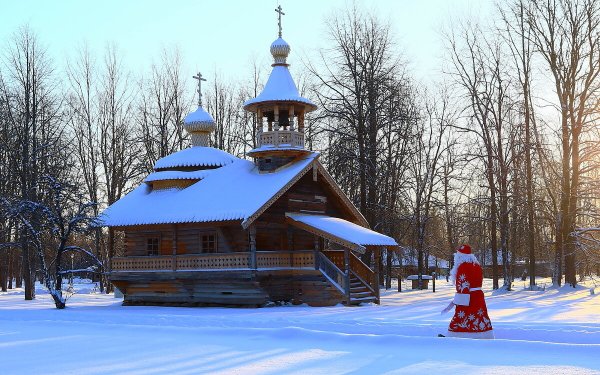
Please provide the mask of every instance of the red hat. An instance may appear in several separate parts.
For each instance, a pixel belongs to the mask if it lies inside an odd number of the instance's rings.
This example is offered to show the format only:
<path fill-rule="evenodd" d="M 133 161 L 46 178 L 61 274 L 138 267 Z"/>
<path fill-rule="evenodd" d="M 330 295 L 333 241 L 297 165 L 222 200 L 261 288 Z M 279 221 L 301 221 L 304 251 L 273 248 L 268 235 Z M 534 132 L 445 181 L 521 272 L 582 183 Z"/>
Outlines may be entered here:
<path fill-rule="evenodd" d="M 463 245 L 459 247 L 458 252 L 462 253 L 463 254 L 471 254 L 471 247 L 467 244 L 463 244 Z"/>

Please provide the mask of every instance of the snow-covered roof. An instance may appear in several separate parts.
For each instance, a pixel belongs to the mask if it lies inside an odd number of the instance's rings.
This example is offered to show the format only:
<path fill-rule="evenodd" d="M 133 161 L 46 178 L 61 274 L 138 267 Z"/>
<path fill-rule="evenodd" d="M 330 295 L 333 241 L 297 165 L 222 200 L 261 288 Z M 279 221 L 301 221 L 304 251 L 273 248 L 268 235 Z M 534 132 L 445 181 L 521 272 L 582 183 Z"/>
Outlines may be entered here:
<path fill-rule="evenodd" d="M 169 170 L 165 171 L 153 172 L 143 181 L 148 182 L 168 180 L 200 180 L 204 178 L 214 170 L 209 169 L 208 170 L 190 171 L 171 171 Z"/>
<path fill-rule="evenodd" d="M 184 124 L 203 123 L 209 123 L 214 124 L 215 122 L 212 116 L 207 112 L 200 106 L 196 109 L 196 111 L 189 113 L 184 119 Z"/>
<path fill-rule="evenodd" d="M 210 147 L 194 146 L 175 153 L 171 154 L 160 159 L 155 163 L 154 170 L 182 167 L 200 167 L 204 166 L 213 167 L 218 167 L 228 165 L 240 159 L 224 151 Z"/>
<path fill-rule="evenodd" d="M 238 159 L 228 165 L 212 170 L 200 181 L 184 189 L 152 190 L 147 184 L 143 184 L 106 209 L 99 218 L 103 226 L 122 226 L 152 224 L 241 220 L 246 220 L 265 206 L 280 191 L 308 171 L 319 154 L 311 153 L 303 159 L 271 173 L 260 173 L 255 165 L 250 161 Z"/>
<path fill-rule="evenodd" d="M 258 97 L 249 100 L 244 103 L 244 108 L 248 108 L 250 106 L 261 102 L 276 101 L 290 101 L 303 103 L 315 109 L 316 109 L 316 105 L 309 100 L 303 97 L 301 97 L 287 66 L 281 65 L 274 66 L 270 76 L 264 88 Z"/>
<path fill-rule="evenodd" d="M 290 213 L 286 213 L 286 217 L 292 220 L 291 224 L 301 223 L 313 229 L 319 233 L 325 233 L 338 239 L 362 247 L 371 245 L 376 246 L 398 246 L 395 240 L 390 237 L 353 223 L 340 218 L 321 215 L 317 215 Z M 299 226 L 302 228 L 307 228 L 302 225 Z"/>

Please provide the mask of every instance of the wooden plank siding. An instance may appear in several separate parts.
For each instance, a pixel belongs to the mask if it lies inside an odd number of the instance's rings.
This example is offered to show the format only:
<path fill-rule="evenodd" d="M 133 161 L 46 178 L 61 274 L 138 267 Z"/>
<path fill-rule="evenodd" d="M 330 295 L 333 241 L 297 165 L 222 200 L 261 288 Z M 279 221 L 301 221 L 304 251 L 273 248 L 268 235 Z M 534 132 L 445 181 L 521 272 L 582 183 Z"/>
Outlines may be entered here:
<path fill-rule="evenodd" d="M 173 243 L 176 243 L 176 254 L 198 254 L 203 253 L 201 236 L 212 234 L 216 235 L 216 252 L 221 253 L 248 251 L 248 245 L 247 232 L 243 230 L 239 224 L 235 225 L 216 225 L 216 222 L 211 225 L 182 224 L 172 225 L 170 229 L 168 226 L 161 226 L 127 227 L 125 231 L 125 256 L 147 256 L 147 239 L 153 237 L 160 237 L 160 255 L 173 255 Z M 175 233 L 176 242 L 173 237 Z"/>
<path fill-rule="evenodd" d="M 302 250 L 314 248 L 314 235 L 305 231 L 289 226 L 285 221 L 285 212 L 292 212 L 324 215 L 349 218 L 338 196 L 318 180 L 314 181 L 312 173 L 307 173 L 295 184 L 266 210 L 255 222 L 257 229 L 257 250 Z M 287 240 L 291 234 L 292 241 Z"/>

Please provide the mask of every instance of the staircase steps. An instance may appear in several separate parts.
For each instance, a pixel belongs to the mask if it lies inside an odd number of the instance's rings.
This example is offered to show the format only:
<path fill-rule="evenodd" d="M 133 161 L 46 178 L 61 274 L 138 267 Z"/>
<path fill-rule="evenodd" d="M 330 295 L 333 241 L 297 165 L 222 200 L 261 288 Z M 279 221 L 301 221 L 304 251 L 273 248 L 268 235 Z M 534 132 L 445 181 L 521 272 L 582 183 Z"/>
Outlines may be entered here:
<path fill-rule="evenodd" d="M 370 303 L 378 301 L 376 297 L 373 293 L 365 284 L 353 275 L 350 275 L 350 300 L 348 305 L 358 305 L 362 303 Z"/>

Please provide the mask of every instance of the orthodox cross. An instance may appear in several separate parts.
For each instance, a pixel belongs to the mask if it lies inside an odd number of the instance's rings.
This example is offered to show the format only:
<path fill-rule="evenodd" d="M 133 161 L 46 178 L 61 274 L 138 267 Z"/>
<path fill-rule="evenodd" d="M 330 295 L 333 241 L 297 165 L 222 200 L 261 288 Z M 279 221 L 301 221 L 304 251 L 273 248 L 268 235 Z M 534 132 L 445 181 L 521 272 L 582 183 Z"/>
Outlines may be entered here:
<path fill-rule="evenodd" d="M 278 18 L 279 36 L 281 39 L 282 35 L 282 31 L 281 20 L 281 16 L 286 14 L 282 11 L 282 8 L 280 4 L 275 10 L 278 14 Z"/>
<path fill-rule="evenodd" d="M 196 74 L 198 75 L 193 76 L 193 78 L 198 80 L 198 87 L 197 91 L 199 95 L 198 102 L 198 106 L 201 107 L 202 105 L 202 94 L 201 89 L 202 81 L 206 81 L 206 79 L 202 78 L 202 74 L 200 72 Z"/>

